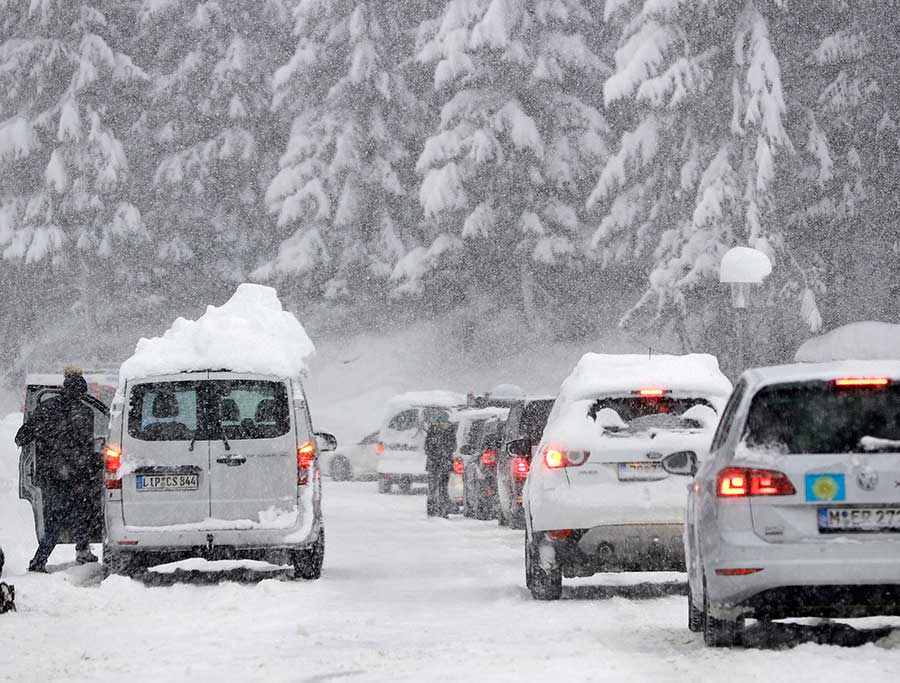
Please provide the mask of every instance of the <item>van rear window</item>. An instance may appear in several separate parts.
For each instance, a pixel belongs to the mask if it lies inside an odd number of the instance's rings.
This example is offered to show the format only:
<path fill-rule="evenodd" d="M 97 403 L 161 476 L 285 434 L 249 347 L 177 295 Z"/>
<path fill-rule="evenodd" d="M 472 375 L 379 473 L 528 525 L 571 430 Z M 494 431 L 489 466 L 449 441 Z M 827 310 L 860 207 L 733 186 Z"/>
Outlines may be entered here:
<path fill-rule="evenodd" d="M 282 436 L 290 431 L 290 409 L 285 385 L 279 382 L 250 380 L 199 380 L 186 382 L 169 382 L 135 385 L 132 391 L 128 425 L 129 434 L 134 438 L 145 441 L 181 441 L 218 439 L 224 437 L 228 440 L 270 439 Z"/>
<path fill-rule="evenodd" d="M 900 440 L 900 385 L 895 384 L 884 387 L 836 387 L 833 382 L 817 382 L 766 387 L 755 395 L 751 404 L 743 439 L 749 447 L 770 449 L 780 453 L 801 454 L 846 453 L 863 451 L 863 437 L 892 441 Z"/>

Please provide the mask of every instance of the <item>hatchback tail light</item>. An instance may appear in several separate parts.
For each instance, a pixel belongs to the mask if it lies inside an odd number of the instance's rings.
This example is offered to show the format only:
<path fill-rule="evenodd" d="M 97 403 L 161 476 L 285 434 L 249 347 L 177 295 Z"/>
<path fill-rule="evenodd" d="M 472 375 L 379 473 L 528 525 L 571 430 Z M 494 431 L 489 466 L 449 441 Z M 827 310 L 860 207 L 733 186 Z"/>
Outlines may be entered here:
<path fill-rule="evenodd" d="M 543 457 L 545 465 L 551 469 L 574 466 L 581 466 L 588 460 L 590 453 L 582 450 L 566 450 L 554 445 L 547 445 L 543 451 Z"/>
<path fill-rule="evenodd" d="M 309 478 L 309 469 L 317 453 L 316 445 L 312 442 L 307 442 L 298 448 L 297 455 L 297 481 L 298 485 L 307 485 Z"/>
<path fill-rule="evenodd" d="M 513 476 L 516 478 L 521 479 L 527 478 L 530 467 L 529 459 L 522 457 L 517 457 L 513 459 L 511 464 Z"/>
<path fill-rule="evenodd" d="M 491 450 L 486 450 L 482 452 L 481 459 L 482 465 L 487 466 L 494 466 L 496 463 L 496 452 Z"/>
<path fill-rule="evenodd" d="M 732 498 L 733 497 L 795 495 L 796 491 L 788 476 L 781 472 L 770 470 L 764 470 L 740 468 L 727 468 L 719 472 L 717 483 L 717 496 Z"/>
<path fill-rule="evenodd" d="M 453 472 L 456 474 L 463 474 L 465 466 L 462 458 L 456 457 L 453 461 Z"/>
<path fill-rule="evenodd" d="M 544 532 L 549 540 L 565 540 L 571 535 L 572 531 L 571 529 L 561 529 L 557 530 L 552 530 Z"/>

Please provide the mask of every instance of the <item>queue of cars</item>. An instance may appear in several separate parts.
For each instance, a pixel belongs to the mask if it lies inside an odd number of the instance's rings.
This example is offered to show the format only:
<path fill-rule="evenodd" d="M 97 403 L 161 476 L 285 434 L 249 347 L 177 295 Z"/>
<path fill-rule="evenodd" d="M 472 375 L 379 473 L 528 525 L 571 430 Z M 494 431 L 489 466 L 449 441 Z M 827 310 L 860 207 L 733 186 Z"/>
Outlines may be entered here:
<path fill-rule="evenodd" d="M 536 600 L 561 598 L 563 579 L 610 571 L 686 570 L 688 576 L 687 625 L 713 647 L 738 644 L 747 618 L 900 616 L 900 361 L 855 361 L 801 364 L 747 370 L 733 389 L 714 357 L 702 354 L 642 356 L 586 354 L 563 383 L 557 397 L 523 397 L 491 412 L 468 405 L 445 408 L 451 420 L 460 421 L 457 473 L 462 480 L 462 511 L 524 529 L 525 582 Z"/>

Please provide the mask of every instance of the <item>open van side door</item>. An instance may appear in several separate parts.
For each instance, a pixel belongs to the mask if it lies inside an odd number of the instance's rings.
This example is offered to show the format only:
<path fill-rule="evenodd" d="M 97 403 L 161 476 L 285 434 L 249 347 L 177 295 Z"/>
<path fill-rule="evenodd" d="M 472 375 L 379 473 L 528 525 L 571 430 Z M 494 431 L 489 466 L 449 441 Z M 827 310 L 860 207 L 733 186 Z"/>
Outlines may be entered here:
<path fill-rule="evenodd" d="M 47 501 L 41 488 L 36 480 L 37 462 L 41 455 L 37 450 L 37 443 L 33 441 L 19 451 L 19 498 L 30 503 L 33 512 L 36 536 L 39 542 L 44 537 Z M 94 445 L 99 464 L 103 462 L 103 450 L 109 426 L 109 408 L 95 397 L 87 395 L 80 400 L 94 411 Z M 26 398 L 23 417 L 27 421 L 36 408 L 41 402 L 59 394 L 61 390 L 59 386 L 45 385 L 29 385 L 26 390 Z M 96 478 L 96 495 L 91 497 L 95 502 L 95 509 L 91 517 L 91 529 L 90 540 L 93 544 L 102 542 L 102 489 L 103 483 L 101 471 Z M 60 543 L 73 543 L 71 530 L 67 529 L 61 534 Z"/>

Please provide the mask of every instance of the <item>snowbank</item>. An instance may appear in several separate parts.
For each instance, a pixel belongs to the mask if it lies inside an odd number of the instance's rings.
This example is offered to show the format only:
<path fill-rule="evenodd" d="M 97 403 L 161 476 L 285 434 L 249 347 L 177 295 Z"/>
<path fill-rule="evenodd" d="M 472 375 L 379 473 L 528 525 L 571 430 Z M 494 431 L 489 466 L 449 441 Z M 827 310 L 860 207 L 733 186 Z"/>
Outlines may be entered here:
<path fill-rule="evenodd" d="M 162 337 L 139 340 L 133 356 L 124 362 L 120 370 L 120 382 L 129 379 L 208 369 L 224 369 L 285 377 L 294 377 L 306 374 L 308 361 L 315 354 L 315 347 L 302 326 L 293 314 L 284 310 L 274 289 L 256 284 L 241 284 L 229 301 L 220 307 L 209 306 L 205 314 L 195 321 L 179 318 Z"/>
<path fill-rule="evenodd" d="M 871 321 L 866 321 L 845 325 L 823 335 L 812 338 L 803 343 L 795 354 L 795 362 L 825 362 L 839 360 L 873 360 L 900 359 L 900 325 Z"/>
<path fill-rule="evenodd" d="M 602 394 L 623 392 L 628 393 L 643 388 L 659 388 L 682 394 L 686 393 L 727 399 L 733 389 L 730 381 L 720 372 L 717 358 L 708 354 L 665 355 L 629 354 L 604 354 L 588 353 L 583 356 L 560 389 L 560 397 L 571 400 L 594 398 Z"/>
<path fill-rule="evenodd" d="M 184 560 L 151 567 L 149 571 L 162 574 L 173 574 L 179 571 L 191 572 L 195 571 L 204 572 L 227 572 L 239 570 L 248 570 L 258 572 L 275 572 L 292 568 L 286 565 L 274 565 L 267 562 L 243 559 L 237 560 L 208 560 L 201 558 L 190 558 Z"/>

